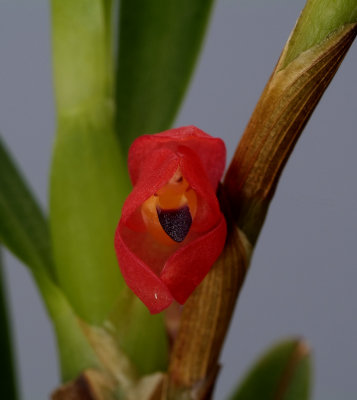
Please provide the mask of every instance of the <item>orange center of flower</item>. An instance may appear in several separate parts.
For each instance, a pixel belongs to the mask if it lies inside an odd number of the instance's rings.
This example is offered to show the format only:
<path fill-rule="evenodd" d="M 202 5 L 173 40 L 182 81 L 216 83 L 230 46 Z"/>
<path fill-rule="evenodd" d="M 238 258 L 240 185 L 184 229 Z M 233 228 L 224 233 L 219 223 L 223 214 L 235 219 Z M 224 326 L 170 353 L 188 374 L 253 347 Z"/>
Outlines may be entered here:
<path fill-rule="evenodd" d="M 191 225 L 196 213 L 197 207 L 197 198 L 196 194 L 184 177 L 179 168 L 168 183 L 160 189 L 143 203 L 141 209 L 141 213 L 146 226 L 149 233 L 159 242 L 166 245 L 171 245 L 182 242 L 188 234 Z"/>

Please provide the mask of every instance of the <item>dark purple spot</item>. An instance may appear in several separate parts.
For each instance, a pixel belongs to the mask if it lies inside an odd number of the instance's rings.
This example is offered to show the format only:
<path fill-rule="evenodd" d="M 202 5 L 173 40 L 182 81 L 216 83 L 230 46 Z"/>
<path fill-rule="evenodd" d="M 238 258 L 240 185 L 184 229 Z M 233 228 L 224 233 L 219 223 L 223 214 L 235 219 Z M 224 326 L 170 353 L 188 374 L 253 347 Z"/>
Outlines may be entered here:
<path fill-rule="evenodd" d="M 161 225 L 165 232 L 170 238 L 179 243 L 183 241 L 187 235 L 189 231 L 190 227 L 192 223 L 192 218 L 188 206 L 185 206 L 178 209 L 167 209 L 167 210 L 157 207 L 158 218 Z"/>

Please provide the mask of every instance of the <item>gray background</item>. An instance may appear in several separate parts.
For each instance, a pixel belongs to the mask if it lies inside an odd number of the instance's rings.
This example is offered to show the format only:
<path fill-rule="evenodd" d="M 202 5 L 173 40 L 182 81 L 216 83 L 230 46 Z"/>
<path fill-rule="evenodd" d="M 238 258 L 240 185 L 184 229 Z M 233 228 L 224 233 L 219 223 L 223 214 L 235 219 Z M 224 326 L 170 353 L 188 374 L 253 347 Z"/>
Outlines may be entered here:
<path fill-rule="evenodd" d="M 313 398 L 317 400 L 355 400 L 357 396 L 357 346 L 356 290 L 357 280 L 356 242 L 357 232 L 357 184 L 355 179 L 357 138 L 356 131 L 357 119 L 355 95 L 356 83 L 357 47 L 353 46 L 304 132 L 284 172 L 255 252 L 251 268 L 234 317 L 222 357 L 223 368 L 217 387 L 217 400 L 222 399 L 259 353 L 276 340 L 289 335 L 303 335 L 313 348 L 315 380 Z M 175 126 L 195 124 L 204 130 L 225 140 L 230 158 L 255 104 L 303 5 L 304 0 L 217 0 L 208 36 L 189 92 Z M 51 82 L 49 15 L 48 3 L 44 0 L 0 0 L 0 129 L 43 206 L 47 209 L 48 174 L 55 126 Z M 6 253 L 6 270 L 13 314 L 13 323 L 23 400 L 45 399 L 58 382 L 54 342 L 50 324 L 28 272 L 10 255 Z"/>

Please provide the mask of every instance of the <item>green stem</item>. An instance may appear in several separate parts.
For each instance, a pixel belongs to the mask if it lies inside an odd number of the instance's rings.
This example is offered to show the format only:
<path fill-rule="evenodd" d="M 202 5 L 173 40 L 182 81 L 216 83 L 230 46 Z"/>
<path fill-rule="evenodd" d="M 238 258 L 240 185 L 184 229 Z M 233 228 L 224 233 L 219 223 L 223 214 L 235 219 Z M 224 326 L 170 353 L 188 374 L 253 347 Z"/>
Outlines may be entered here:
<path fill-rule="evenodd" d="M 106 3 L 105 8 L 102 0 L 52 0 L 53 54 L 54 80 L 58 114 L 72 112 L 99 99 L 106 99 L 112 91 L 111 87 L 112 81 L 111 70 L 108 66 L 107 38 L 108 34 L 106 21 L 110 20 Z"/>
<path fill-rule="evenodd" d="M 7 307 L 6 302 L 6 290 L 3 279 L 3 270 L 1 250 L 1 245 L 0 247 L 0 381 L 2 398 L 10 400 L 16 400 L 18 397 L 17 393 L 15 372 L 11 332 Z"/>

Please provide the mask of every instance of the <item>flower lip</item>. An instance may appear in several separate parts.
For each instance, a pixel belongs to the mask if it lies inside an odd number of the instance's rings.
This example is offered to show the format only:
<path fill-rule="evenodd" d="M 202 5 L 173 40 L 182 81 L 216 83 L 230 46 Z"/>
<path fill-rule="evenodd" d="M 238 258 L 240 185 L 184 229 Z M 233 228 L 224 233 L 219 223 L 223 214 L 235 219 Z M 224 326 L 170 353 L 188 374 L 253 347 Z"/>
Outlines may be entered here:
<path fill-rule="evenodd" d="M 183 176 L 179 166 L 176 171 L 167 183 L 156 192 L 141 205 L 141 214 L 145 225 L 148 232 L 161 243 L 167 245 L 171 245 L 175 242 L 180 243 L 184 240 L 189 232 L 194 216 L 195 218 L 197 207 L 197 196 L 187 181 Z"/>
<path fill-rule="evenodd" d="M 168 236 L 176 242 L 181 243 L 186 237 L 188 233 L 192 223 L 192 217 L 188 206 L 186 205 L 182 207 L 177 209 L 162 209 L 157 206 L 157 212 L 159 221 L 163 229 Z"/>

